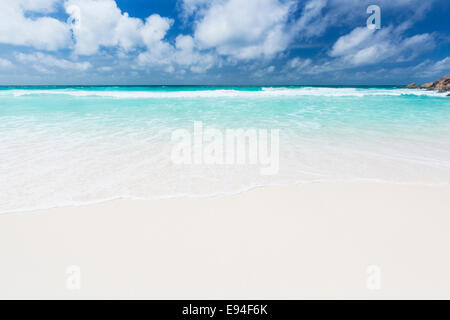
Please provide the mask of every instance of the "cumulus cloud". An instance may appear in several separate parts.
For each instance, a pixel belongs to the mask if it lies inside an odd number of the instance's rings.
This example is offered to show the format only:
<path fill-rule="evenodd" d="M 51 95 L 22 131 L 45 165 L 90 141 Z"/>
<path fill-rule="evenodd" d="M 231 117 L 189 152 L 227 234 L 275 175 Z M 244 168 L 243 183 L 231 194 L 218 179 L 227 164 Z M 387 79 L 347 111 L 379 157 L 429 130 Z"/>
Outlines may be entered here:
<path fill-rule="evenodd" d="M 284 52 L 297 40 L 307 40 L 323 35 L 330 26 L 354 25 L 356 20 L 365 21 L 367 6 L 373 2 L 366 0 L 312 0 L 304 1 L 282 0 L 249 0 L 245 1 L 237 0 L 182 0 L 183 15 L 194 18 L 194 40 L 201 50 L 213 50 L 222 56 L 236 60 L 271 59 Z M 431 5 L 433 1 L 409 0 L 379 0 L 378 2 L 385 10 L 403 10 L 410 13 L 411 17 L 399 26 L 399 30 L 404 29 L 427 10 Z M 355 59 L 365 60 L 365 56 L 374 55 L 369 47 L 366 52 L 362 52 Z"/>
<path fill-rule="evenodd" d="M 30 46 L 39 49 L 53 51 L 63 48 L 68 47 L 70 43 L 70 29 L 65 23 L 51 17 L 45 16 L 32 19 L 25 15 L 29 12 L 51 12 L 58 0 L 24 0 L 6 1 L 2 0 L 0 3 L 0 43 L 25 46 Z"/>
<path fill-rule="evenodd" d="M 0 43 L 32 47 L 42 51 L 54 51 L 66 49 L 73 54 L 69 60 L 56 58 L 46 53 L 16 54 L 16 59 L 24 63 L 32 63 L 35 69 L 55 68 L 69 70 L 87 70 L 92 66 L 88 63 L 73 61 L 77 57 L 106 55 L 110 58 L 131 62 L 132 69 L 158 69 L 171 73 L 183 74 L 187 71 L 201 73 L 224 64 L 242 69 L 251 65 L 258 67 L 267 74 L 289 71 L 295 73 L 317 73 L 371 65 L 381 62 L 400 62 L 412 60 L 435 46 L 435 35 L 426 33 L 414 35 L 407 33 L 413 22 L 421 18 L 435 0 L 377 0 L 384 11 L 399 12 L 395 27 L 383 25 L 381 30 L 374 31 L 363 27 L 367 18 L 366 9 L 373 0 L 178 0 L 182 18 L 192 24 L 192 32 L 185 34 L 169 34 L 175 23 L 174 19 L 152 14 L 145 19 L 132 17 L 118 7 L 116 0 L 0 0 Z M 312 44 L 333 27 L 344 27 L 348 29 L 349 25 L 353 29 L 313 58 L 290 57 L 284 67 L 277 63 L 289 57 L 290 49 Z M 64 9 L 69 16 L 66 22 L 55 18 L 60 12 L 55 9 Z M 109 69 L 96 68 L 104 73 Z M 117 67 L 125 63 L 115 63 Z"/>
<path fill-rule="evenodd" d="M 23 9 L 30 11 L 46 13 L 49 13 L 54 11 L 56 7 L 61 1 L 62 0 L 16 0 L 13 2 L 15 2 L 20 5 Z"/>
<path fill-rule="evenodd" d="M 173 60 L 173 46 L 166 41 L 164 39 L 173 22 L 169 19 L 160 17 L 159 15 L 152 15 L 146 19 L 145 25 L 141 30 L 143 41 L 147 47 L 147 51 L 139 55 L 139 60 L 141 64 L 148 65 L 171 64 Z"/>
<path fill-rule="evenodd" d="M 55 69 L 55 68 L 63 70 L 80 71 L 86 71 L 92 67 L 89 62 L 75 62 L 64 59 L 59 59 L 47 54 L 44 54 L 40 52 L 38 52 L 31 54 L 15 53 L 16 60 L 22 63 L 30 64 L 33 68 L 39 71 L 47 71 L 47 68 Z"/>
<path fill-rule="evenodd" d="M 409 37 L 403 37 L 399 30 L 392 27 L 387 27 L 380 30 L 373 30 L 363 27 L 356 28 L 348 34 L 341 37 L 334 44 L 329 54 L 332 57 L 338 57 L 347 63 L 354 66 L 368 65 L 388 60 L 395 62 L 407 61 L 416 57 L 422 52 L 433 49 L 435 45 L 433 36 L 427 33 L 416 35 Z"/>
<path fill-rule="evenodd" d="M 193 38 L 187 35 L 179 35 L 176 39 L 174 47 L 165 41 L 158 41 L 149 46 L 148 45 L 148 50 L 138 55 L 138 64 L 141 66 L 150 66 L 165 67 L 165 70 L 170 73 L 174 72 L 176 67 L 183 70 L 188 69 L 195 73 L 201 73 L 211 68 L 218 63 L 218 59 L 215 55 L 208 53 L 204 53 L 197 50 Z"/>
<path fill-rule="evenodd" d="M 98 53 L 102 47 L 118 48 L 126 53 L 137 51 L 137 67 L 159 67 L 171 72 L 175 71 L 175 67 L 184 67 L 196 72 L 202 72 L 212 67 L 215 59 L 212 55 L 200 53 L 197 49 L 191 36 L 179 35 L 173 45 L 166 38 L 168 32 L 173 24 L 173 20 L 156 14 L 151 15 L 144 20 L 132 17 L 120 10 L 114 0 L 68 0 L 65 4 L 66 11 L 70 16 L 69 20 L 75 39 L 75 53 L 81 55 L 92 55 Z"/>
<path fill-rule="evenodd" d="M 218 58 L 211 54 L 204 53 L 200 53 L 196 48 L 194 40 L 191 36 L 181 35 L 176 38 L 175 50 L 175 60 L 178 65 L 185 67 L 190 67 L 191 71 L 199 73 L 207 70 L 214 66 L 218 62 Z"/>
<path fill-rule="evenodd" d="M 114 0 L 69 0 L 65 2 L 65 8 L 70 17 L 68 21 L 74 36 L 75 42 L 75 53 L 82 55 L 91 55 L 97 53 L 100 47 L 113 47 L 117 46 L 126 51 L 132 50 L 137 46 L 143 43 L 141 34 L 144 23 L 140 19 L 129 17 L 128 13 L 122 13 Z"/>
<path fill-rule="evenodd" d="M 138 18 L 130 17 L 128 13 L 121 11 L 114 0 L 69 0 L 65 2 L 66 11 L 70 16 L 69 20 L 75 39 L 75 53 L 81 55 L 92 55 L 97 53 L 101 47 L 109 48 L 107 47 L 118 48 L 125 52 L 133 51 L 139 48 L 147 50 L 140 59 L 145 60 L 149 63 L 153 61 L 156 63 L 164 63 L 164 60 L 171 59 L 170 55 L 173 48 L 168 42 L 164 40 L 168 31 L 173 24 L 173 20 L 156 14 L 147 17 L 144 21 Z"/>
<path fill-rule="evenodd" d="M 435 44 L 434 37 L 430 34 L 421 34 L 408 37 L 404 37 L 398 28 L 389 27 L 379 30 L 371 30 L 362 26 L 361 28 L 356 28 L 348 34 L 341 37 L 335 42 L 328 54 L 329 58 L 324 58 L 314 61 L 311 59 L 303 59 L 296 57 L 288 61 L 284 68 L 284 73 L 310 75 L 334 72 L 342 72 L 360 67 L 368 66 L 372 66 L 379 63 L 397 63 L 409 61 L 417 57 L 422 53 L 434 48 Z"/>
<path fill-rule="evenodd" d="M 184 17 L 188 17 L 195 14 L 195 13 L 199 11 L 199 9 L 203 9 L 207 7 L 211 2 L 213 0 L 182 0 L 181 4 L 182 8 L 182 13 Z"/>
<path fill-rule="evenodd" d="M 207 3 L 200 1 L 184 0 L 184 7 L 193 12 L 197 9 L 197 16 L 194 38 L 201 49 L 214 49 L 218 54 L 238 59 L 270 58 L 286 49 L 290 41 L 286 26 L 290 11 L 293 7 L 294 1 L 264 0 L 249 0 L 245 1 L 235 0 L 222 1 L 214 0 Z"/>

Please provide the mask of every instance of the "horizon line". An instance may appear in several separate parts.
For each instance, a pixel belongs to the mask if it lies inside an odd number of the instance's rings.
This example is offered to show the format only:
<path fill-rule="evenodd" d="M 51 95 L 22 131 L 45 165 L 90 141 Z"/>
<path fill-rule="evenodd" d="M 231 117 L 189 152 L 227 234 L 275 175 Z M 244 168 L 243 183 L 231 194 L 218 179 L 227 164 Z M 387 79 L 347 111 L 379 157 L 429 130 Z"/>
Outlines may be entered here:
<path fill-rule="evenodd" d="M 53 87 L 109 87 L 113 86 L 120 87 L 203 87 L 262 87 L 266 86 L 269 87 L 281 87 L 294 86 L 298 87 L 303 86 L 319 87 L 338 86 L 404 86 L 408 84 L 132 84 L 128 85 L 122 84 L 4 84 L 0 84 L 0 87 L 40 87 L 44 86 Z"/>

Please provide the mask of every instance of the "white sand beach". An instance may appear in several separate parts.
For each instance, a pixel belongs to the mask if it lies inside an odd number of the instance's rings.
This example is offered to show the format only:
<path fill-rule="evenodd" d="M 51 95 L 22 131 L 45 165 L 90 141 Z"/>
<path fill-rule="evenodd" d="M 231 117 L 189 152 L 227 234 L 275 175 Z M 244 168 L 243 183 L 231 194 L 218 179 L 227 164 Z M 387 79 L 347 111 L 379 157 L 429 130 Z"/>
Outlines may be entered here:
<path fill-rule="evenodd" d="M 360 298 L 369 299 L 426 298 L 450 298 L 450 256 L 448 248 L 450 241 L 450 188 L 372 183 L 319 183 L 288 187 L 262 188 L 236 195 L 196 199 L 187 198 L 147 201 L 119 200 L 93 205 L 0 215 L 0 299 L 26 298 L 91 299 L 97 298 L 152 299 L 247 299 Z M 81 286 L 79 290 L 70 290 L 66 287 L 68 266 L 79 266 Z M 373 275 L 374 265 L 379 287 L 367 285 Z"/>
<path fill-rule="evenodd" d="M 351 0 L 180 0 L 162 1 L 74 0 L 0 0 L 0 300 L 9 300 L 251 300 L 311 300 L 450 299 L 450 0 L 355 1 Z M 231 309 L 189 305 L 177 315 L 219 316 L 231 313 Z M 232 315 L 276 315 L 252 305 L 234 306 Z"/>

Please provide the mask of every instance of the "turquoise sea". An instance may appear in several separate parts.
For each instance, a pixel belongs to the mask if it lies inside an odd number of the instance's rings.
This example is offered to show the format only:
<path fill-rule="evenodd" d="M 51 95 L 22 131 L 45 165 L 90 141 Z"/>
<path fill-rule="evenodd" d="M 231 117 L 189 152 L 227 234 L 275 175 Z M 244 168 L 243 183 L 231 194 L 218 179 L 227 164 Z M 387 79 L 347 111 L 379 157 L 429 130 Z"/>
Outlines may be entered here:
<path fill-rule="evenodd" d="M 411 184 L 444 185 L 450 182 L 450 98 L 444 94 L 430 91 L 400 89 L 393 87 L 102 87 L 81 87 L 0 87 L 0 213 L 84 204 L 119 198 L 143 199 L 188 196 L 198 197 L 227 193 L 238 193 L 258 186 L 275 185 L 289 185 L 322 181 L 370 181 Z M 193 130 L 194 122 L 202 122 L 204 126 L 224 130 L 237 128 L 280 129 L 280 154 L 278 175 L 262 176 L 257 165 L 176 165 L 171 162 L 172 134 L 177 129 Z"/>

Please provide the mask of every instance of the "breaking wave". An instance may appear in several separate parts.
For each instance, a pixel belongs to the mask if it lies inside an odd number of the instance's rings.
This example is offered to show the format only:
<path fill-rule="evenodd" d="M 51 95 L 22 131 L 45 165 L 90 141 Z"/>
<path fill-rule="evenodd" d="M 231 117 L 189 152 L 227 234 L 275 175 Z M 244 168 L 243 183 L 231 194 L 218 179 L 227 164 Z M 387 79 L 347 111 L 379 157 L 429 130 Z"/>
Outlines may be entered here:
<path fill-rule="evenodd" d="M 230 98 L 234 97 L 251 98 L 259 98 L 309 96 L 340 97 L 390 96 L 401 96 L 405 95 L 414 96 L 445 97 L 446 93 L 439 92 L 420 89 L 399 89 L 395 88 L 391 89 L 369 88 L 335 88 L 319 87 L 283 88 L 263 87 L 256 90 L 241 90 L 237 89 L 191 90 L 170 91 L 150 90 L 115 90 L 111 89 L 103 90 L 90 89 L 92 90 L 76 89 L 19 89 L 1 90 L 0 95 L 24 96 L 35 95 L 68 95 L 78 97 L 97 97 L 121 99 L 147 99 L 170 98 Z"/>

